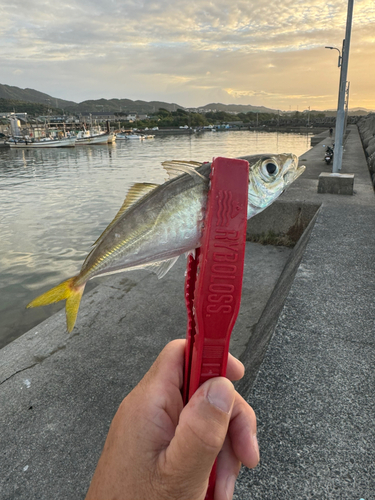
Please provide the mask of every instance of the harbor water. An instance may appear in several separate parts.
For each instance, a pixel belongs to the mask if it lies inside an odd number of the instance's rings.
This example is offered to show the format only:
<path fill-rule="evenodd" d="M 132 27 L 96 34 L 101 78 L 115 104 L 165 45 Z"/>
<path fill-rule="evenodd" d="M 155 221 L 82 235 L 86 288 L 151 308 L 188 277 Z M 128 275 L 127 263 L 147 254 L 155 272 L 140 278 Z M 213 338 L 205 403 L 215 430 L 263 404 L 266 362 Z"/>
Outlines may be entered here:
<path fill-rule="evenodd" d="M 165 136 L 152 139 L 123 141 L 104 146 L 83 146 L 74 148 L 21 150 L 0 148 L 0 348 L 15 339 L 64 306 L 63 302 L 42 308 L 25 309 L 28 302 L 54 285 L 78 273 L 82 263 L 93 243 L 118 211 L 130 186 L 137 182 L 163 183 L 166 179 L 166 174 L 161 165 L 162 160 L 177 160 L 211 161 L 214 156 L 238 157 L 251 154 L 291 152 L 300 155 L 310 149 L 310 134 L 242 131 L 226 131 L 197 135 Z M 86 289 L 96 285 L 93 280 Z"/>

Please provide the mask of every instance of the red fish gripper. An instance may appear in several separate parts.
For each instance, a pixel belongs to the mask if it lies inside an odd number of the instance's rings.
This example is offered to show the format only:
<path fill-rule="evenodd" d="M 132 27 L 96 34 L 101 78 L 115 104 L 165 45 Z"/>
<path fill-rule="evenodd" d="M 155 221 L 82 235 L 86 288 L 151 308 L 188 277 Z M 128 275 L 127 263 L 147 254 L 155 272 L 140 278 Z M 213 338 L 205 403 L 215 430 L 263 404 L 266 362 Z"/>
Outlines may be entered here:
<path fill-rule="evenodd" d="M 220 157 L 213 160 L 211 168 L 211 180 L 201 245 L 196 251 L 195 257 L 189 255 L 185 285 L 185 297 L 188 319 L 184 375 L 183 397 L 185 405 L 200 385 L 210 378 L 226 375 L 230 336 L 238 314 L 240 306 L 246 237 L 248 185 L 249 179 L 249 165 L 247 161 Z M 205 500 L 213 500 L 216 473 L 213 467 Z"/>

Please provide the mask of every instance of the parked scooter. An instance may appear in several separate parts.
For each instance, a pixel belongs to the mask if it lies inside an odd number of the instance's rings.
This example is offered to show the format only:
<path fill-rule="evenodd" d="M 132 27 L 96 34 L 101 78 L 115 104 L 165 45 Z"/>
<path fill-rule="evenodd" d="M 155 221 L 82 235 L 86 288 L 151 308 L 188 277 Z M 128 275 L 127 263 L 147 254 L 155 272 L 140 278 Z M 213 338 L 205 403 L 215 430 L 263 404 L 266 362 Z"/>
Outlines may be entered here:
<path fill-rule="evenodd" d="M 327 165 L 329 165 L 333 159 L 334 150 L 333 147 L 327 146 L 324 159 Z"/>

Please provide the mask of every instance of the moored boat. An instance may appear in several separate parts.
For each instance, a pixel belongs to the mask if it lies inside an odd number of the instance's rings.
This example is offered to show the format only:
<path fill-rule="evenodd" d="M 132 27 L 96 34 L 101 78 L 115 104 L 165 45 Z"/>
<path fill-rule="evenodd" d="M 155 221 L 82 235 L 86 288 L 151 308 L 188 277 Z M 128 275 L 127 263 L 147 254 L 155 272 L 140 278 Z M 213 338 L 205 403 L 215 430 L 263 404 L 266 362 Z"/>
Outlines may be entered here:
<path fill-rule="evenodd" d="M 140 134 L 121 134 L 121 133 L 116 135 L 116 139 L 125 140 L 134 140 L 132 139 L 140 140 L 144 139 L 144 136 Z"/>
<path fill-rule="evenodd" d="M 60 138 L 62 139 L 45 138 L 38 140 L 22 138 L 22 139 L 11 138 L 7 143 L 11 148 L 21 148 L 25 149 L 40 148 L 45 148 L 68 147 L 74 147 L 76 143 L 76 137 L 70 138 Z"/>
<path fill-rule="evenodd" d="M 111 143 L 115 141 L 115 134 L 111 133 L 91 134 L 90 131 L 86 131 L 77 133 L 76 146 L 83 145 L 97 145 Z"/>

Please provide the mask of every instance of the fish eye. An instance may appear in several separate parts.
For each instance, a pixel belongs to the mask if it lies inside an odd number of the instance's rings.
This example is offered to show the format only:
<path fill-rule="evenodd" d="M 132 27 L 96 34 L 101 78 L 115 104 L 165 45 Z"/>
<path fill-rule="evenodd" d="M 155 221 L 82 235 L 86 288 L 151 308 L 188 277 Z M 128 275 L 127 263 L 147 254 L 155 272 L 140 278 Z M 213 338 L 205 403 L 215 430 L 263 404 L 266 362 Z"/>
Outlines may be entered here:
<path fill-rule="evenodd" d="M 263 174 L 267 177 L 272 176 L 278 175 L 277 174 L 279 170 L 278 166 L 273 162 L 271 161 L 266 161 L 262 166 L 262 170 Z"/>
<path fill-rule="evenodd" d="M 266 166 L 267 172 L 271 175 L 275 174 L 276 170 L 277 170 L 277 166 L 273 163 L 267 163 Z"/>

